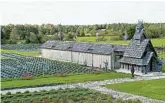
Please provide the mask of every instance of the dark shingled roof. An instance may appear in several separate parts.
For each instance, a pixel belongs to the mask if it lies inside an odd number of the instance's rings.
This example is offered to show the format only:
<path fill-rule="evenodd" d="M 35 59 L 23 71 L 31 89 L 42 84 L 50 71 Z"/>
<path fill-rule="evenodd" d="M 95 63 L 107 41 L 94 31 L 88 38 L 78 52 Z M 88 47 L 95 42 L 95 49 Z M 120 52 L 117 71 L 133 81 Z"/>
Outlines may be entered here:
<path fill-rule="evenodd" d="M 79 42 L 75 42 L 71 50 L 77 52 L 87 52 L 88 50 L 92 45 L 91 43 L 87 43 Z"/>
<path fill-rule="evenodd" d="M 149 43 L 149 39 L 146 39 L 142 41 L 140 45 L 136 45 L 138 44 L 138 40 L 132 40 L 128 47 L 126 49 L 124 53 L 124 56 L 128 57 L 141 58 L 146 48 L 148 43 Z"/>
<path fill-rule="evenodd" d="M 125 51 L 128 46 L 126 45 L 114 45 L 115 47 L 114 51 L 123 52 Z"/>
<path fill-rule="evenodd" d="M 119 62 L 124 63 L 130 64 L 141 65 L 148 65 L 148 64 L 150 60 L 153 56 L 157 57 L 157 55 L 152 45 L 152 44 L 148 38 L 147 40 L 143 30 L 143 25 L 140 21 L 136 27 L 136 31 L 133 37 L 133 38 L 128 46 L 125 50 L 123 57 L 120 61 L 119 59 Z"/>
<path fill-rule="evenodd" d="M 72 48 L 73 43 L 74 42 L 57 42 L 53 47 L 52 49 L 61 50 L 68 50 L 71 46 Z"/>
<path fill-rule="evenodd" d="M 58 41 L 54 40 L 54 41 L 51 40 L 46 42 L 40 47 L 43 48 L 58 50 L 65 50 L 77 52 L 83 52 L 87 53 L 100 54 L 110 54 L 114 51 L 124 52 L 124 51 L 127 46 L 125 45 L 121 45 L 105 44 L 89 43 L 85 42 L 81 42 L 65 41 Z"/>
<path fill-rule="evenodd" d="M 50 49 L 55 45 L 57 45 L 55 44 L 59 42 L 54 40 L 50 40 L 41 45 L 41 48 L 45 48 Z"/>
<path fill-rule="evenodd" d="M 135 35 L 133 37 L 134 40 L 141 40 L 142 38 L 142 40 L 146 39 L 146 37 L 144 33 L 143 28 L 140 32 L 140 33 L 135 32 Z"/>
<path fill-rule="evenodd" d="M 89 49 L 92 49 L 91 53 L 98 54 L 111 54 L 114 50 L 114 45 L 106 44 L 93 44 L 93 46 Z"/>
<path fill-rule="evenodd" d="M 119 60 L 119 62 L 124 63 L 138 65 L 148 65 L 148 64 L 150 60 L 153 55 L 153 52 L 149 52 L 149 54 L 148 52 L 144 58 L 137 58 L 127 57 L 123 57 L 123 58 Z"/>

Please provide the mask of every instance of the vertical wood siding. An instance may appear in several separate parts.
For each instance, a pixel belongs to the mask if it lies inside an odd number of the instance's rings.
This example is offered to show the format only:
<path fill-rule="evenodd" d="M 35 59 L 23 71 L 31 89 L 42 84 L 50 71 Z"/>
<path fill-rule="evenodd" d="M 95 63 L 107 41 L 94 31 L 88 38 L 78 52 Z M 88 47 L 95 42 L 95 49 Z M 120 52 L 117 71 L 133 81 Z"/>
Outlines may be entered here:
<path fill-rule="evenodd" d="M 108 62 L 108 67 L 110 70 L 111 66 L 111 55 L 101 55 L 93 54 L 93 66 L 96 67 L 100 67 L 101 65 L 101 68 L 104 68 L 105 66 L 106 59 Z"/>
<path fill-rule="evenodd" d="M 93 67 L 100 67 L 101 64 L 101 68 L 104 68 L 105 66 L 105 62 L 108 61 L 108 68 L 111 69 L 111 55 L 101 55 L 97 54 L 83 53 L 79 52 L 63 51 L 57 50 L 45 49 L 41 49 L 42 55 L 42 57 L 52 59 L 63 61 L 73 62 L 78 63 L 84 65 L 85 59 L 87 63 L 87 66 L 92 66 L 93 63 Z"/>
<path fill-rule="evenodd" d="M 66 61 L 70 61 L 71 63 L 71 52 L 69 51 L 61 51 L 61 60 Z"/>
<path fill-rule="evenodd" d="M 83 64 L 84 65 L 85 60 L 87 62 L 87 66 L 92 66 L 92 54 L 86 53 L 81 53 L 80 51 L 78 58 L 79 56 L 79 64 Z"/>
<path fill-rule="evenodd" d="M 50 58 L 51 56 L 51 50 L 47 49 L 43 49 L 41 50 L 42 54 L 41 52 L 42 56 L 42 57 L 46 58 Z"/>
<path fill-rule="evenodd" d="M 93 54 L 86 53 L 87 65 L 88 66 L 92 66 L 93 60 L 92 56 L 93 58 L 92 54 L 93 56 Z"/>
<path fill-rule="evenodd" d="M 72 61 L 75 63 L 79 63 L 79 52 L 72 52 Z"/>

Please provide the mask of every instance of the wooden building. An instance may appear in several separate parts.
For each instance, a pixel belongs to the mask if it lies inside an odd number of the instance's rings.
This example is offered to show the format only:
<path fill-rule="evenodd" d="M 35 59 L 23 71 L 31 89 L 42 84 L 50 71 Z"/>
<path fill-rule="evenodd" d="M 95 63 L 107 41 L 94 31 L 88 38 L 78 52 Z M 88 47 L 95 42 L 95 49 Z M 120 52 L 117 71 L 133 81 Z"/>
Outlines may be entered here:
<path fill-rule="evenodd" d="M 143 24 L 140 20 L 136 27 L 136 31 L 129 45 L 122 45 L 104 44 L 92 43 L 82 42 L 66 41 L 62 41 L 50 40 L 44 43 L 41 47 L 41 53 L 42 57 L 56 60 L 72 62 L 77 63 L 83 65 L 97 67 L 103 68 L 108 67 L 108 69 L 121 69 L 130 71 L 131 68 L 135 68 L 135 72 L 139 72 L 143 73 L 160 71 L 161 66 L 157 66 L 160 64 L 159 58 L 158 60 L 157 54 L 150 40 L 145 37 Z"/>
<path fill-rule="evenodd" d="M 77 63 L 83 65 L 97 67 L 105 68 L 106 62 L 108 65 L 107 64 L 108 69 L 111 69 L 120 68 L 120 65 L 118 61 L 122 56 L 126 47 L 126 46 L 121 45 L 103 44 L 98 44 L 82 42 L 61 41 L 50 40 L 46 42 L 41 46 L 41 53 L 42 57 L 57 60 L 70 62 Z"/>
<path fill-rule="evenodd" d="M 119 62 L 121 63 L 121 69 L 129 70 L 129 72 L 131 68 L 134 68 L 136 72 L 145 73 L 145 74 L 149 72 L 157 72 L 159 68 L 160 69 L 158 65 L 159 65 L 160 60 L 159 60 L 156 52 L 150 40 L 146 38 L 144 31 L 143 21 L 139 21 L 136 27 L 136 30 L 134 35 L 131 41 L 125 50 L 123 57 Z"/>

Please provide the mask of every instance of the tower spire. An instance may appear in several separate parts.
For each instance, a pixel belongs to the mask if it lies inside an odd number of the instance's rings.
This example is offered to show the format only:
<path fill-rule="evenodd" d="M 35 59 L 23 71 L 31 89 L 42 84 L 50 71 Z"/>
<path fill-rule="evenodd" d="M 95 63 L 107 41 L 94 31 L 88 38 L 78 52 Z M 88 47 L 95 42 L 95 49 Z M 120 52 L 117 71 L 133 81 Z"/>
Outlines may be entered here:
<path fill-rule="evenodd" d="M 138 22 L 135 29 L 135 33 L 133 37 L 133 40 L 136 41 L 137 41 L 137 45 L 141 45 L 140 44 L 144 39 L 146 39 L 146 37 L 144 33 L 144 28 L 143 21 L 142 20 L 138 20 Z"/>

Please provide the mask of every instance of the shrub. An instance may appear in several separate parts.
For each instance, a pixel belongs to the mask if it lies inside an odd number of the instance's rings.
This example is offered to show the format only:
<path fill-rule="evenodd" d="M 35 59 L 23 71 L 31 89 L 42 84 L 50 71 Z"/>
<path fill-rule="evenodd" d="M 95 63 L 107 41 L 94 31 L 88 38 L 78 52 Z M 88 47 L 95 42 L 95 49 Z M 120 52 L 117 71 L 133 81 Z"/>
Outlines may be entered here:
<path fill-rule="evenodd" d="M 29 91 L 27 90 L 23 93 L 29 93 Z"/>
<path fill-rule="evenodd" d="M 9 100 L 6 100 L 2 101 L 2 103 L 11 103 L 11 101 Z"/>
<path fill-rule="evenodd" d="M 9 103 L 19 103 L 19 101 L 17 100 L 13 100 Z"/>
<path fill-rule="evenodd" d="M 16 92 L 16 94 L 20 94 L 22 92 Z"/>
<path fill-rule="evenodd" d="M 7 92 L 6 95 L 11 95 L 11 92 Z"/>
<path fill-rule="evenodd" d="M 37 91 L 34 91 L 34 93 L 37 93 Z"/>
<path fill-rule="evenodd" d="M 55 89 L 51 89 L 50 91 L 55 91 Z"/>
<path fill-rule="evenodd" d="M 18 98 L 26 96 L 24 94 L 20 93 L 21 94 L 13 95 Z"/>
<path fill-rule="evenodd" d="M 46 92 L 46 90 L 41 90 L 41 92 Z"/>

